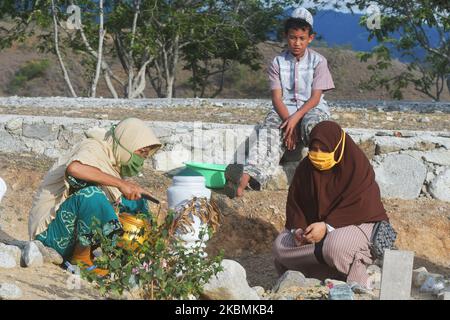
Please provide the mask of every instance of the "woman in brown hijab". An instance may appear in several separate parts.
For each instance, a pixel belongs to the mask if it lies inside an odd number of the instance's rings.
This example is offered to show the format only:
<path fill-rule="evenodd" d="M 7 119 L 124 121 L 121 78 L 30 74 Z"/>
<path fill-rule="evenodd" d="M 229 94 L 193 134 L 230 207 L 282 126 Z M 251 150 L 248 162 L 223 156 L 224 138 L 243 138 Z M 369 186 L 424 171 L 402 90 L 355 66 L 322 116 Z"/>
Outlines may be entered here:
<path fill-rule="evenodd" d="M 286 208 L 286 219 L 285 230 L 275 239 L 274 248 L 275 264 L 280 275 L 287 270 L 297 270 L 316 278 L 333 277 L 344 278 L 350 284 L 358 284 L 368 289 L 372 288 L 366 270 L 367 265 L 373 262 L 369 247 L 369 241 L 375 221 L 389 220 L 380 198 L 380 191 L 375 179 L 375 173 L 367 158 L 351 138 L 343 131 L 339 125 L 331 121 L 324 121 L 315 126 L 310 135 L 309 155 L 298 165 L 289 190 Z"/>

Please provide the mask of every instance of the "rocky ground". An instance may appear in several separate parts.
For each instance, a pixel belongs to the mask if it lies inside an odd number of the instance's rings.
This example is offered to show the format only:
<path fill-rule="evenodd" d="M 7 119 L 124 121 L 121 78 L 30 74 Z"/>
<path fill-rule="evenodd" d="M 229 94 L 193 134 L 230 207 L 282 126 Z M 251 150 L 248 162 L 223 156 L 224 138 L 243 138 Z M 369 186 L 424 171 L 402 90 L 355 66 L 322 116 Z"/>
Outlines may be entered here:
<path fill-rule="evenodd" d="M 220 228 L 208 245 L 208 253 L 213 254 L 224 248 L 226 258 L 236 260 L 244 266 L 250 286 L 260 286 L 267 290 L 273 287 L 278 278 L 272 263 L 271 246 L 274 239 L 283 226 L 286 195 L 288 191 L 267 191 L 257 192 L 249 191 L 243 199 L 231 200 L 216 190 L 212 195 L 222 212 L 222 220 Z M 426 267 L 428 271 L 450 276 L 450 203 L 426 198 L 419 198 L 415 200 L 383 200 L 392 223 L 399 233 L 397 245 L 400 249 L 415 251 L 414 267 Z M 10 154 L 0 154 L 0 174 L 10 188 L 0 205 L 0 239 L 11 238 L 27 240 L 27 221 L 33 195 L 44 175 L 53 162 L 49 159 L 29 154 L 14 155 Z M 49 264 L 35 268 L 24 268 L 0 269 L 0 283 L 15 283 L 22 291 L 21 299 L 98 299 L 99 295 L 94 288 L 84 282 L 80 290 L 71 290 L 67 283 L 71 276 L 59 267 Z M 137 178 L 138 182 L 147 188 L 163 201 L 163 210 L 166 205 L 166 190 L 171 182 L 170 177 L 146 168 L 143 177 Z M 305 289 L 306 294 L 295 296 L 299 299 L 317 296 L 324 287 L 319 286 L 308 296 L 309 289 Z M 413 297 L 417 299 L 431 298 L 420 293 L 415 290 Z"/>
<path fill-rule="evenodd" d="M 269 109 L 265 108 L 247 108 L 243 107 L 229 108 L 214 106 L 185 107 L 155 108 L 110 107 L 96 108 L 67 108 L 51 107 L 39 108 L 23 106 L 0 105 L 0 113 L 5 114 L 45 116 L 59 116 L 78 118 L 91 118 L 115 120 L 120 120 L 129 116 L 131 109 L 134 117 L 149 121 L 197 121 L 219 123 L 246 124 L 256 124 L 263 120 Z M 410 110 L 406 112 L 396 111 L 380 111 L 375 108 L 369 109 L 354 109 L 332 108 L 332 118 L 345 128 L 360 128 L 369 127 L 375 129 L 399 130 L 403 129 L 414 130 L 447 131 L 450 127 L 450 115 L 439 110 L 429 112 Z"/>
<path fill-rule="evenodd" d="M 218 190 L 214 190 L 213 198 L 221 210 L 222 219 L 220 228 L 208 244 L 207 252 L 212 256 L 222 249 L 225 251 L 225 258 L 237 261 L 244 267 L 249 285 L 263 287 L 258 289 L 262 297 L 281 298 L 277 292 L 270 295 L 270 290 L 277 282 L 278 276 L 273 265 L 271 250 L 273 241 L 283 227 L 287 191 L 249 191 L 243 199 L 230 200 Z M 398 248 L 415 252 L 414 268 L 425 267 L 429 271 L 450 277 L 450 202 L 444 202 L 422 196 L 414 200 L 382 199 L 393 225 L 399 233 L 397 243 Z M 130 115 L 131 108 L 134 116 L 144 120 L 163 121 L 196 121 L 239 124 L 255 124 L 263 120 L 268 108 L 263 107 L 247 108 L 241 106 L 229 108 L 217 105 L 200 105 L 196 107 L 140 107 L 134 108 L 126 106 L 93 108 L 85 107 L 33 106 L 0 104 L 0 114 L 32 115 L 119 120 Z M 33 195 L 54 160 L 32 154 L 12 154 L 0 153 L 0 175 L 8 184 L 8 191 L 0 206 L 0 240 L 27 240 L 27 221 Z M 47 263 L 42 266 L 29 268 L 0 268 L 0 297 L 4 289 L 3 283 L 15 284 L 21 290 L 20 299 L 98 299 L 101 295 L 90 285 L 83 282 L 81 288 L 75 290 L 70 287 L 71 275 L 58 266 Z M 385 110 L 375 108 L 332 108 L 333 119 L 345 128 L 364 128 L 404 130 L 450 131 L 450 113 L 435 109 L 399 111 L 395 109 Z M 145 168 L 143 177 L 137 178 L 137 182 L 149 189 L 157 197 L 163 200 L 163 210 L 167 208 L 166 191 L 171 183 L 170 176 Z M 317 299 L 326 298 L 327 287 L 310 279 L 302 285 L 284 295 L 296 299 Z M 432 299 L 431 295 L 421 294 L 416 287 L 413 291 L 413 299 Z M 363 295 L 358 295 L 357 299 L 368 299 Z"/>

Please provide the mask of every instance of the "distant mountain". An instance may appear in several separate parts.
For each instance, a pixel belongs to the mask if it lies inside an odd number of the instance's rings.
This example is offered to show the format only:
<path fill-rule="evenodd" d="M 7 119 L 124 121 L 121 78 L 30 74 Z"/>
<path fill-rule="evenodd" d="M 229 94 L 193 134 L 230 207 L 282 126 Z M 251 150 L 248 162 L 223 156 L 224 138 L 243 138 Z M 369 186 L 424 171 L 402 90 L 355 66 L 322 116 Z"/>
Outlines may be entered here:
<path fill-rule="evenodd" d="M 368 42 L 368 31 L 363 27 L 359 25 L 359 21 L 362 15 L 356 15 L 329 10 L 319 11 L 314 17 L 314 29 L 322 39 L 331 47 L 351 44 L 353 51 L 370 51 L 373 47 L 377 45 L 377 41 L 375 40 Z"/>
<path fill-rule="evenodd" d="M 362 26 L 358 23 L 363 14 L 355 14 L 340 12 L 332 10 L 321 10 L 323 11 L 318 11 L 314 17 L 314 29 L 323 42 L 326 42 L 329 47 L 342 46 L 351 46 L 351 49 L 355 51 L 369 51 L 379 43 L 373 38 L 369 43 L 368 38 L 369 34 L 365 27 Z M 431 44 L 437 43 L 438 39 L 438 33 L 433 29 L 426 27 L 425 30 L 430 37 Z M 394 57 L 398 58 L 401 62 L 409 62 L 407 58 L 401 57 L 401 53 L 394 53 Z M 419 57 L 423 57 L 425 51 L 419 48 L 418 48 L 414 51 Z M 290 15 L 292 9 L 286 11 L 286 15 Z M 399 34 L 395 34 L 394 37 L 399 38 Z"/>

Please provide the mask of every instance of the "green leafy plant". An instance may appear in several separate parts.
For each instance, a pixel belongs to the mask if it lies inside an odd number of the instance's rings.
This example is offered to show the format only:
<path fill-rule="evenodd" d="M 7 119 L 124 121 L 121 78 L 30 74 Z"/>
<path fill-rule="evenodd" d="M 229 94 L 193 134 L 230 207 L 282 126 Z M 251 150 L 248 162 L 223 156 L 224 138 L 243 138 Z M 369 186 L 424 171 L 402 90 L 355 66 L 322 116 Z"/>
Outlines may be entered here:
<path fill-rule="evenodd" d="M 93 234 L 93 241 L 101 247 L 102 254 L 94 260 L 97 267 L 110 271 L 106 277 L 99 277 L 91 271 L 81 270 L 82 276 L 89 281 L 95 282 L 99 288 L 101 294 L 120 298 L 125 291 L 137 292 L 139 298 L 156 300 L 167 299 L 186 299 L 192 297 L 199 297 L 203 290 L 203 286 L 210 278 L 221 270 L 222 253 L 212 258 L 206 257 L 202 247 L 205 231 L 211 235 L 216 225 L 217 215 L 213 214 L 203 215 L 202 221 L 209 222 L 209 229 L 201 232 L 200 239 L 193 248 L 187 248 L 177 236 L 177 231 L 189 229 L 191 221 L 188 217 L 190 211 L 184 210 L 181 214 L 169 211 L 163 222 L 158 224 L 156 215 L 136 215 L 140 219 L 146 219 L 149 223 L 147 228 L 142 230 L 132 238 L 131 242 L 125 242 L 120 234 L 109 236 L 104 235 L 98 221 L 94 221 Z M 142 236 L 147 238 L 140 244 L 136 239 Z M 203 212 L 212 212 L 210 209 Z"/>
<path fill-rule="evenodd" d="M 12 94 L 17 93 L 19 89 L 24 87 L 25 83 L 33 79 L 44 75 L 45 72 L 48 68 L 50 64 L 48 60 L 44 59 L 45 60 L 33 60 L 28 62 L 22 67 L 17 71 L 14 77 L 10 82 L 8 86 L 8 92 Z"/>

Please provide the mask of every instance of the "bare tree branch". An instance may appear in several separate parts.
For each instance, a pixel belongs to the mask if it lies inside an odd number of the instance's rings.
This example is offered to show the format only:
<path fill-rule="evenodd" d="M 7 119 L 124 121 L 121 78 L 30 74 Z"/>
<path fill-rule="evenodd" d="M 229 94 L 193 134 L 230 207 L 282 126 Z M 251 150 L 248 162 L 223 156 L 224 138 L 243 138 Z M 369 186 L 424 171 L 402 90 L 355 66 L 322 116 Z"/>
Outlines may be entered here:
<path fill-rule="evenodd" d="M 99 42 L 98 46 L 97 63 L 96 71 L 94 79 L 91 88 L 91 97 L 95 97 L 96 95 L 96 91 L 101 69 L 103 54 L 103 45 L 104 39 L 106 32 L 104 29 L 104 17 L 103 4 L 103 0 L 99 0 L 99 16 L 100 20 L 99 27 Z"/>
<path fill-rule="evenodd" d="M 77 95 L 74 90 L 71 81 L 64 64 L 59 48 L 59 37 L 58 24 L 56 10 L 55 4 L 54 0 L 52 0 L 51 3 L 52 9 L 51 7 L 53 19 L 54 33 L 54 39 L 55 49 L 59 62 L 61 68 L 63 73 L 64 79 L 73 97 L 77 97 Z"/>

